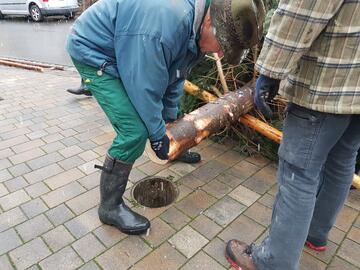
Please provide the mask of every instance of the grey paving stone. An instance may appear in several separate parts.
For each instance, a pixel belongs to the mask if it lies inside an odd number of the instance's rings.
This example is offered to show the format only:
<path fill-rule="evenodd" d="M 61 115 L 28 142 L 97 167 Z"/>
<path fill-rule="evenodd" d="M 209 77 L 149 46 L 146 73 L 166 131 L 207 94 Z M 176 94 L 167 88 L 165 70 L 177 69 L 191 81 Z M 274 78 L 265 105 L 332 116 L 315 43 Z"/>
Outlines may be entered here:
<path fill-rule="evenodd" d="M 359 268 L 342 259 L 338 257 L 335 257 L 331 263 L 328 268 L 330 270 L 358 270 Z"/>
<path fill-rule="evenodd" d="M 177 230 L 178 230 L 185 226 L 191 219 L 187 216 L 174 207 L 171 207 L 162 214 L 161 215 L 160 217 L 171 226 Z"/>
<path fill-rule="evenodd" d="M 51 165 L 41 168 L 37 170 L 32 171 L 24 175 L 25 179 L 31 184 L 39 182 L 45 179 L 58 174 L 64 171 L 59 165 L 55 164 L 51 164 Z"/>
<path fill-rule="evenodd" d="M 65 138 L 59 141 L 62 143 L 67 146 L 70 146 L 78 144 L 80 141 L 73 137 L 69 137 Z"/>
<path fill-rule="evenodd" d="M 204 215 L 200 215 L 190 223 L 190 226 L 205 237 L 210 240 L 218 234 L 223 228 L 215 223 L 215 222 L 211 220 L 207 217 Z"/>
<path fill-rule="evenodd" d="M 208 240 L 189 226 L 186 226 L 172 237 L 168 241 L 178 250 L 188 258 L 190 258 L 206 245 L 208 242 Z"/>
<path fill-rule="evenodd" d="M 226 226 L 227 225 L 243 212 L 246 208 L 247 207 L 243 205 L 228 196 L 226 196 L 220 200 L 212 206 L 207 210 L 205 211 L 205 215 L 218 224 L 222 226 Z"/>
<path fill-rule="evenodd" d="M 335 225 L 336 227 L 345 232 L 349 231 L 354 221 L 357 217 L 359 212 L 352 208 L 347 206 L 344 206 L 340 212 L 336 220 Z"/>
<path fill-rule="evenodd" d="M 100 269 L 94 261 L 91 261 L 87 263 L 80 268 L 78 269 L 81 270 L 100 270 Z"/>
<path fill-rule="evenodd" d="M 90 161 L 79 166 L 78 167 L 81 171 L 87 175 L 89 175 L 97 171 L 97 170 L 99 170 L 94 167 L 97 163 L 97 165 L 104 163 L 96 159 L 91 161 Z"/>
<path fill-rule="evenodd" d="M 58 206 L 49 210 L 49 211 L 45 213 L 46 215 L 52 223 L 56 226 L 60 225 L 69 220 L 75 216 L 64 204 L 62 204 Z"/>
<path fill-rule="evenodd" d="M 62 136 L 63 135 L 65 137 L 70 137 L 77 134 L 77 131 L 74 130 L 70 128 L 71 129 L 67 129 L 60 132 Z"/>
<path fill-rule="evenodd" d="M 9 158 L 14 165 L 31 160 L 39 157 L 45 154 L 45 152 L 39 148 L 35 148 L 31 150 L 30 150 L 14 155 L 10 157 Z"/>
<path fill-rule="evenodd" d="M 79 154 L 78 155 L 80 158 L 87 162 L 95 159 L 99 157 L 99 155 L 93 151 L 92 150 L 88 150 Z"/>
<path fill-rule="evenodd" d="M 24 162 L 8 168 L 8 171 L 15 177 L 17 177 L 25 174 L 31 171 L 31 169 L 27 166 L 25 162 Z"/>
<path fill-rule="evenodd" d="M 85 262 L 86 262 L 92 259 L 98 255 L 105 250 L 105 246 L 98 240 L 96 239 L 94 235 L 90 234 L 88 234 L 80 239 L 73 243 L 72 246 Z"/>
<path fill-rule="evenodd" d="M 35 217 L 35 216 L 48 210 L 48 208 L 40 198 L 38 198 L 24 204 L 20 206 L 21 208 L 28 218 L 30 218 Z"/>
<path fill-rule="evenodd" d="M 360 250 L 360 245 L 353 241 L 348 239 L 345 239 L 341 245 L 339 252 L 338 250 L 338 255 L 345 260 L 356 266 L 360 268 L 360 256 L 359 258 Z"/>
<path fill-rule="evenodd" d="M 222 163 L 215 160 L 210 160 L 209 162 L 198 168 L 191 173 L 200 180 L 205 183 L 209 182 L 216 177 L 221 173 L 227 169 L 227 166 Z"/>
<path fill-rule="evenodd" d="M 116 228 L 112 226 L 109 226 L 104 224 L 96 229 L 93 232 L 97 237 L 106 247 L 110 247 L 117 243 L 121 240 L 127 237 L 127 235 L 121 232 Z"/>
<path fill-rule="evenodd" d="M 8 132 L 2 133 L 1 132 L 0 136 L 3 140 L 10 139 L 16 137 L 20 135 L 23 135 L 30 132 L 30 130 L 29 129 L 25 127 L 26 128 L 18 128 L 14 130 Z"/>
<path fill-rule="evenodd" d="M 272 210 L 269 208 L 257 202 L 256 202 L 247 209 L 244 213 L 247 216 L 251 218 L 261 224 L 265 226 L 266 226 L 270 225 L 271 221 Z"/>
<path fill-rule="evenodd" d="M 264 205 L 270 208 L 272 208 L 275 200 L 275 197 L 274 196 L 269 194 L 270 193 L 267 193 L 261 197 L 261 198 L 257 201 Z"/>
<path fill-rule="evenodd" d="M 236 200 L 244 205 L 249 206 L 253 204 L 254 202 L 260 198 L 260 195 L 253 191 L 241 185 L 240 185 L 229 194 L 229 196 Z"/>
<path fill-rule="evenodd" d="M 222 198 L 224 196 L 229 193 L 232 189 L 231 187 L 215 179 L 214 179 L 202 188 L 204 190 L 211 195 L 217 198 L 218 199 Z"/>
<path fill-rule="evenodd" d="M 10 148 L 6 148 L 1 150 L 0 151 L 0 159 L 6 158 L 14 154 L 14 153 Z"/>
<path fill-rule="evenodd" d="M 147 178 L 147 175 L 138 169 L 137 168 L 133 168 L 130 173 L 129 178 L 129 179 L 132 183 L 136 183 L 141 180 L 145 178 L 146 176 Z"/>
<path fill-rule="evenodd" d="M 9 191 L 12 192 L 16 191 L 25 187 L 29 185 L 22 176 L 20 176 L 9 180 L 5 182 L 4 183 Z"/>
<path fill-rule="evenodd" d="M 50 143 L 43 146 L 40 148 L 43 149 L 47 154 L 48 152 L 48 154 L 62 149 L 65 148 L 65 145 L 58 141 L 52 143 Z"/>
<path fill-rule="evenodd" d="M 89 190 L 94 188 L 95 187 L 99 185 L 100 179 L 100 174 L 102 174 L 98 171 L 95 172 L 84 177 L 78 180 L 77 181 L 84 187 Z"/>
<path fill-rule="evenodd" d="M 244 160 L 240 162 L 226 172 L 238 178 L 245 180 L 247 179 L 261 168 L 255 165 Z"/>
<path fill-rule="evenodd" d="M 57 163 L 65 170 L 68 170 L 79 166 L 85 163 L 86 162 L 79 157 L 77 156 L 74 156 L 67 158 Z"/>
<path fill-rule="evenodd" d="M 20 270 L 25 269 L 37 263 L 52 253 L 50 251 L 45 244 L 40 238 L 37 238 L 33 240 L 10 252 L 9 254 L 16 267 L 16 268 Z"/>
<path fill-rule="evenodd" d="M 226 242 L 234 238 L 234 237 L 239 240 L 247 243 L 251 243 L 253 242 L 261 235 L 265 232 L 266 228 L 257 223 L 251 219 L 243 215 L 241 215 L 235 220 L 221 232 L 218 236 L 221 239 Z"/>
<path fill-rule="evenodd" d="M 0 198 L 0 204 L 2 208 L 6 211 L 19 205 L 30 200 L 31 199 L 24 190 L 19 190 L 15 192 L 14 192 Z"/>
<path fill-rule="evenodd" d="M 0 269 L 3 270 L 12 270 L 14 269 L 10 261 L 6 255 L 2 255 L 4 256 L 0 256 Z"/>
<path fill-rule="evenodd" d="M 216 199 L 208 194 L 201 190 L 195 190 L 195 191 L 185 198 L 176 204 L 176 207 L 189 216 L 193 218 L 205 210 L 211 205 L 216 202 Z"/>
<path fill-rule="evenodd" d="M 34 184 L 33 184 L 25 188 L 26 192 L 33 198 L 36 198 L 50 191 L 50 190 L 43 182 L 39 182 Z"/>
<path fill-rule="evenodd" d="M 175 230 L 166 223 L 159 218 L 157 218 L 151 221 L 151 229 L 149 233 L 150 234 L 142 235 L 142 237 L 146 242 L 150 244 L 151 247 L 156 247 L 158 246 L 165 241 L 171 236 L 175 233 Z"/>
<path fill-rule="evenodd" d="M 52 208 L 65 202 L 75 197 L 85 191 L 85 190 L 80 184 L 76 182 L 72 182 L 72 183 L 57 189 L 46 194 L 41 196 L 41 197 L 50 208 Z"/>
<path fill-rule="evenodd" d="M 168 243 L 166 242 L 150 254 L 136 264 L 131 270 L 153 270 L 155 266 L 157 270 L 162 270 L 179 269 L 183 265 L 186 260 L 186 258 Z"/>
<path fill-rule="evenodd" d="M 84 150 L 87 151 L 85 150 L 90 150 L 95 148 L 96 146 L 97 148 L 97 144 L 93 143 L 95 142 L 89 141 L 83 141 L 77 144 L 77 146 L 78 146 Z M 83 136 L 83 135 L 78 134 L 80 135 L 75 135 L 78 136 L 82 140 L 86 137 L 85 135 L 84 138 L 81 137 L 80 136 Z M 89 139 L 90 139 L 95 135 L 89 135 Z"/>
<path fill-rule="evenodd" d="M 0 183 L 0 197 L 1 197 L 8 194 L 9 192 L 3 183 Z"/>
<path fill-rule="evenodd" d="M 1 238 L 0 245 L 0 255 L 2 255 L 11 250 L 21 245 L 22 243 L 22 242 L 19 236 L 18 236 L 13 228 L 12 228 L 8 230 L 0 233 L 0 240 Z"/>
<path fill-rule="evenodd" d="M 272 164 L 270 164 L 254 174 L 247 180 L 243 183 L 244 186 L 256 192 L 256 193 L 263 194 L 270 190 L 272 186 L 276 185 L 276 167 Z"/>
<path fill-rule="evenodd" d="M 76 168 L 73 169 L 69 170 L 68 170 L 51 177 L 46 179 L 44 181 L 48 187 L 49 187 L 53 190 L 68 184 L 75 181 L 80 178 L 84 176 L 84 175 L 81 171 Z"/>
<path fill-rule="evenodd" d="M 26 137 L 27 136 L 21 135 L 14 138 L 9 139 L 0 141 L 0 150 L 5 149 L 12 146 L 28 141 L 30 140 Z M 4 120 L 0 121 L 3 122 L 4 122 Z"/>
<path fill-rule="evenodd" d="M 105 270 L 110 270 L 114 269 L 119 270 L 123 270 L 127 269 L 138 261 L 146 255 L 151 251 L 150 247 L 145 244 L 140 238 L 136 237 L 128 237 L 95 259 L 100 266 Z"/>
<path fill-rule="evenodd" d="M 184 270 L 204 269 L 220 270 L 224 270 L 227 268 L 225 268 L 212 258 L 205 253 L 201 251 L 200 252 L 190 259 L 181 269 Z"/>
<path fill-rule="evenodd" d="M 47 135 L 48 133 L 46 131 L 42 130 L 38 130 L 27 134 L 25 135 L 31 140 L 37 139 Z"/>
<path fill-rule="evenodd" d="M 0 170 L 2 170 L 8 168 L 12 166 L 12 164 L 9 160 L 5 158 L 6 159 L 1 159 L 0 162 Z"/>
<path fill-rule="evenodd" d="M 1 214 L 0 215 L 0 232 L 8 229 L 26 220 L 27 218 L 19 208 L 15 208 Z"/>
<path fill-rule="evenodd" d="M 46 136 L 45 135 L 42 139 L 47 143 L 51 143 L 57 141 L 58 141 L 64 138 L 60 133 L 55 133 L 57 134 L 50 134 Z M 47 133 L 49 133 L 48 131 Z"/>
<path fill-rule="evenodd" d="M 16 231 L 17 230 L 19 234 L 25 242 L 34 238 L 46 232 L 52 228 L 53 228 L 53 226 L 47 219 L 44 215 L 40 215 L 23 223 L 17 226 L 16 227 Z"/>
<path fill-rule="evenodd" d="M 65 223 L 65 225 L 72 234 L 78 239 L 100 226 L 102 224 L 99 219 L 98 217 L 97 208 L 93 208 L 69 221 Z"/>
<path fill-rule="evenodd" d="M 55 163 L 60 161 L 60 160 L 64 159 L 59 153 L 55 152 L 48 154 L 46 154 L 38 158 L 33 159 L 27 162 L 27 163 L 32 170 L 36 170 L 43 167 L 48 166 Z"/>
<path fill-rule="evenodd" d="M 83 151 L 80 147 L 76 145 L 71 145 L 73 146 L 69 146 L 59 151 L 59 153 L 65 157 L 66 158 L 68 158 L 78 154 L 82 152 Z"/>
<path fill-rule="evenodd" d="M 77 215 L 78 215 L 88 210 L 93 207 L 98 205 L 100 200 L 100 193 L 99 188 L 95 188 L 82 194 L 66 202 L 66 205 Z"/>
<path fill-rule="evenodd" d="M 40 139 L 35 139 L 37 140 L 34 140 L 22 143 L 12 147 L 12 149 L 16 154 L 33 149 L 41 146 L 45 145 L 45 142 Z"/>
<path fill-rule="evenodd" d="M 61 225 L 42 235 L 43 238 L 52 251 L 57 251 L 69 244 L 73 242 L 75 240 L 73 236 L 69 233 L 63 225 Z"/>
<path fill-rule="evenodd" d="M 82 260 L 81 259 L 75 252 L 71 247 L 65 247 L 65 248 L 55 253 L 49 257 L 44 260 L 40 262 L 40 265 L 43 270 L 52 270 L 56 269 L 67 270 L 71 270 L 76 269 L 83 264 Z"/>
<path fill-rule="evenodd" d="M 360 211 L 360 194 L 358 190 L 358 189 L 356 190 L 350 190 L 350 192 L 347 199 L 346 204 L 346 205 L 351 207 L 359 211 Z"/>
<path fill-rule="evenodd" d="M 5 170 L 0 170 L 0 183 L 5 182 L 5 181 L 10 179 L 14 177 L 9 173 L 7 169 L 3 169 Z"/>

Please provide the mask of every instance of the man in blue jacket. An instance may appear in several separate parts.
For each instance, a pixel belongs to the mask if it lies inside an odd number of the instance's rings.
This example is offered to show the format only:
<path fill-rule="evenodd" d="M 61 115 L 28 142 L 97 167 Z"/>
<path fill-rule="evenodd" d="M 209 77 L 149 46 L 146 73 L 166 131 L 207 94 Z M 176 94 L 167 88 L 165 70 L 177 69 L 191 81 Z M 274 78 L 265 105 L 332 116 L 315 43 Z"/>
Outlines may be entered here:
<path fill-rule="evenodd" d="M 103 166 L 98 166 L 102 171 L 100 183 L 101 202 L 99 208 L 99 218 L 104 223 L 115 226 L 126 234 L 142 234 L 150 227 L 150 222 L 144 217 L 134 212 L 125 205 L 122 198 L 133 163 L 143 153 L 146 141 L 149 137 L 152 148 L 160 159 L 168 159 L 169 139 L 166 134 L 165 123 L 176 119 L 179 101 L 182 93 L 185 76 L 190 69 L 205 53 L 214 52 L 225 55 L 224 59 L 231 63 L 239 63 L 244 50 L 257 43 L 262 30 L 264 7 L 260 0 L 213 0 L 211 4 L 209 0 L 100 0 L 84 12 L 75 22 L 68 38 L 67 49 L 87 88 L 95 98 L 109 119 L 117 134 L 109 150 Z"/>

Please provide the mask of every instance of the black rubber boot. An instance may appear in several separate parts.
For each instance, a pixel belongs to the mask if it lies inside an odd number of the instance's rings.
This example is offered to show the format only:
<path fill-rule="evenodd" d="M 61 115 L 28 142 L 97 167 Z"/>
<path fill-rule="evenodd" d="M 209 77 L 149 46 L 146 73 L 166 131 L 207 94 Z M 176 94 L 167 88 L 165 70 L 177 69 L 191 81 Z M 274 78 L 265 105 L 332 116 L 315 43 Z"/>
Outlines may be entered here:
<path fill-rule="evenodd" d="M 103 223 L 117 227 L 121 232 L 128 234 L 133 234 L 135 235 L 145 233 L 150 226 L 150 223 L 148 219 L 133 211 L 125 204 L 122 197 L 125 191 L 131 169 L 133 164 L 128 164 L 114 159 L 108 155 L 107 156 L 103 166 L 95 166 L 103 170 L 102 171 L 100 182 L 100 205 L 98 210 L 99 218 Z"/>
<path fill-rule="evenodd" d="M 82 83 L 80 87 L 76 89 L 67 89 L 67 92 L 72 93 L 70 94 L 81 95 L 92 96 L 92 94 L 89 90 L 88 91 L 85 87 L 83 83 Z"/>
<path fill-rule="evenodd" d="M 190 164 L 197 163 L 201 161 L 201 156 L 200 154 L 196 152 L 187 151 L 178 156 L 175 160 Z"/>

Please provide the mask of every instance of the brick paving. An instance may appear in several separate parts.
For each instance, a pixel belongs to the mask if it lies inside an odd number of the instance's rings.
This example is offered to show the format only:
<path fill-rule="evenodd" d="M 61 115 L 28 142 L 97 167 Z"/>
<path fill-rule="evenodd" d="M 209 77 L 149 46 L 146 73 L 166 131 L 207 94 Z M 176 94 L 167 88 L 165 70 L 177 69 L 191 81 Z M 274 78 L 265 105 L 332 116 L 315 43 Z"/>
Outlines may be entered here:
<path fill-rule="evenodd" d="M 86 270 L 109 269 L 147 269 L 151 270 L 194 269 L 222 270 L 231 268 L 223 255 L 226 241 L 235 238 L 249 242 L 260 242 L 267 233 L 271 217 L 271 209 L 276 191 L 276 165 L 259 156 L 247 157 L 238 152 L 232 143 L 217 144 L 208 139 L 195 148 L 204 156 L 200 164 L 192 165 L 177 163 L 161 166 L 153 163 L 144 155 L 135 164 L 125 196 L 129 205 L 152 220 L 152 228 L 149 235 L 128 236 L 111 227 L 102 224 L 97 218 L 97 206 L 99 202 L 99 172 L 92 167 L 102 162 L 114 135 L 111 127 L 93 98 L 71 96 L 64 89 L 79 85 L 79 79 L 74 71 L 50 71 L 41 73 L 0 66 L 0 97 L 4 99 L 0 103 L 0 270 L 19 269 L 79 269 Z M 349 270 L 360 269 L 360 191 L 353 190 L 329 237 L 329 249 L 321 254 L 304 248 L 300 270 Z M 135 205 L 130 193 L 132 185 L 149 175 L 157 175 L 173 180 L 180 192 L 176 202 L 166 208 L 150 209 Z"/>

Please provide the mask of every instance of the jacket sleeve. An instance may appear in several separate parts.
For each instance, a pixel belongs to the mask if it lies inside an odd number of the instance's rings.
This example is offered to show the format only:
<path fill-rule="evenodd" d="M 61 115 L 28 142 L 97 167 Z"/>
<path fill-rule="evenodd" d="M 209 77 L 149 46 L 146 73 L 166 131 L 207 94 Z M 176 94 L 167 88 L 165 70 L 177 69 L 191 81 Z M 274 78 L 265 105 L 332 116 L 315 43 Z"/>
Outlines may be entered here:
<path fill-rule="evenodd" d="M 130 100 L 147 128 L 150 140 L 160 140 L 165 134 L 165 124 L 162 117 L 163 106 L 162 99 L 168 84 L 169 79 L 168 68 L 170 61 L 171 55 L 170 51 L 158 38 L 147 35 L 122 35 L 115 38 L 115 46 L 118 72 L 123 83 Z"/>
<path fill-rule="evenodd" d="M 163 114 L 162 113 L 163 117 L 166 123 L 166 120 L 173 120 L 177 118 L 178 109 L 181 97 L 183 92 L 184 84 L 185 79 L 180 79 L 169 85 L 167 89 L 163 98 L 163 107 L 164 105 Z"/>
<path fill-rule="evenodd" d="M 309 50 L 313 43 L 327 25 L 329 21 L 336 13 L 345 0 L 296 0 L 281 0 L 272 18 L 268 33 L 265 38 L 262 50 L 256 64 L 256 69 L 262 74 L 275 79 L 284 79 L 291 71 L 295 69 L 300 58 Z"/>

